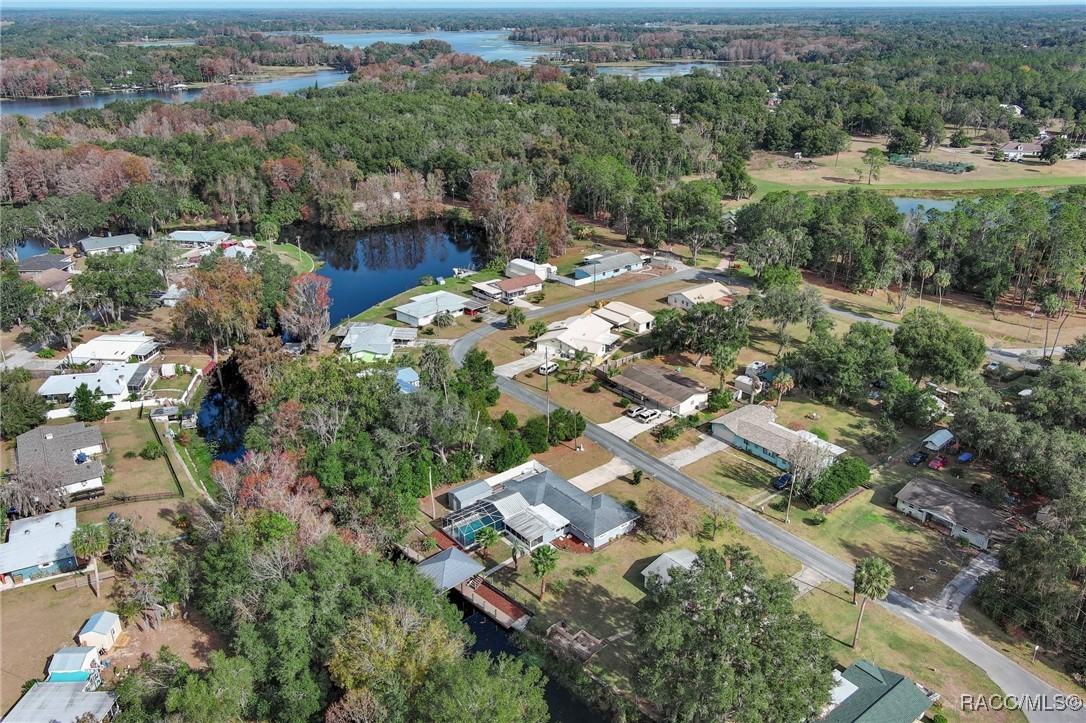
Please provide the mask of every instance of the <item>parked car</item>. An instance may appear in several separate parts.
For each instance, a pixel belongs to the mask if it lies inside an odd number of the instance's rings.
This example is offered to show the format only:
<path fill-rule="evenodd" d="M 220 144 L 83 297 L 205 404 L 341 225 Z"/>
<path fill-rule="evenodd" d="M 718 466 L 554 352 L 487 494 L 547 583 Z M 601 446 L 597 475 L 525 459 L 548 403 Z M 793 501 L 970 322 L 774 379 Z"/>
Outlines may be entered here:
<path fill-rule="evenodd" d="M 538 369 L 538 373 L 545 376 L 552 374 L 557 371 L 559 367 L 557 363 L 552 361 L 540 365 Z"/>
<path fill-rule="evenodd" d="M 644 408 L 634 417 L 639 421 L 646 424 L 654 421 L 661 416 L 660 410 Z"/>
<path fill-rule="evenodd" d="M 641 412 L 646 409 L 642 406 L 633 406 L 626 409 L 624 413 L 627 417 L 636 418 Z"/>
<path fill-rule="evenodd" d="M 784 490 L 790 485 L 793 479 L 793 474 L 789 472 L 777 477 L 772 483 L 772 487 L 776 490 Z"/>
<path fill-rule="evenodd" d="M 919 451 L 909 457 L 906 461 L 910 466 L 919 466 L 925 462 L 930 456 L 925 452 Z"/>
<path fill-rule="evenodd" d="M 961 464 L 966 464 L 971 462 L 975 459 L 975 455 L 970 452 L 964 452 L 958 456 L 956 461 Z"/>
<path fill-rule="evenodd" d="M 946 466 L 948 462 L 948 458 L 943 455 L 938 455 L 928 463 L 928 468 L 935 470 L 941 470 Z"/>

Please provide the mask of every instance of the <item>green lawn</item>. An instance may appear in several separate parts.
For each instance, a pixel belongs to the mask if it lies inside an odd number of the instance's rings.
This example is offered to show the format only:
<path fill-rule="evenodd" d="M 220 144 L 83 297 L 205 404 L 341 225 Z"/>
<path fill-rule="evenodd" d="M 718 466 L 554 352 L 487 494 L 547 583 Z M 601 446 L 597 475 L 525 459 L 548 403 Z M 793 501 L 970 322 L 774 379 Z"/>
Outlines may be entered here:
<path fill-rule="evenodd" d="M 137 456 L 147 443 L 157 441 L 147 417 L 139 419 L 135 410 L 112 414 L 100 423 L 103 436 L 110 450 L 104 459 L 109 480 L 106 486 L 107 494 L 125 493 L 134 495 L 164 492 L 176 492 L 176 486 L 164 456 L 154 460 L 147 460 Z M 136 455 L 125 458 L 130 453 Z"/>
<path fill-rule="evenodd" d="M 268 250 L 275 254 L 285 263 L 289 265 L 299 274 L 315 271 L 321 264 L 308 253 L 297 246 L 286 243 L 277 243 L 269 241 L 257 241 L 258 246 Z"/>
<path fill-rule="evenodd" d="M 851 647 L 858 610 L 851 602 L 851 592 L 839 584 L 827 583 L 799 598 L 797 607 L 808 612 L 825 630 L 831 639 L 833 654 L 841 665 L 846 666 L 862 658 L 871 660 L 882 667 L 902 674 L 942 695 L 943 707 L 929 709 L 929 715 L 941 713 L 951 721 L 1025 721 L 1024 714 L 1016 711 L 965 713 L 958 709 L 962 694 L 1001 694 L 1000 690 L 979 667 L 933 637 L 876 605 L 869 604 L 865 613 L 859 646 L 856 650 Z"/>
<path fill-rule="evenodd" d="M 1052 188 L 1086 183 L 1086 179 L 1080 176 L 1042 176 L 1034 178 L 1016 178 L 949 181 L 929 181 L 921 180 L 905 183 L 876 183 L 861 186 L 865 189 L 880 191 L 940 191 L 949 196 L 954 194 L 967 195 L 975 191 L 1030 188 Z M 793 191 L 822 192 L 847 189 L 852 186 L 835 183 L 790 184 L 756 178 L 757 191 L 752 200 L 757 200 L 773 191 Z"/>

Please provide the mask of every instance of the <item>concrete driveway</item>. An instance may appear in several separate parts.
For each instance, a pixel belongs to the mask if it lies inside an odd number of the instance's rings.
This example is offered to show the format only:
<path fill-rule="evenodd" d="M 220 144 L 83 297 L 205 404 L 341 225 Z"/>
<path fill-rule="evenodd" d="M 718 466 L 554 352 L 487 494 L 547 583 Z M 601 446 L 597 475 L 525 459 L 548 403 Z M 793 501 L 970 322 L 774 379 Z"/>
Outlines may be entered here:
<path fill-rule="evenodd" d="M 664 412 L 655 421 L 646 424 L 624 415 L 614 420 L 600 425 L 604 429 L 627 442 L 642 433 L 650 430 L 669 421 L 673 416 L 668 412 Z"/>
<path fill-rule="evenodd" d="M 536 369 L 545 362 L 545 352 L 535 352 L 530 355 L 502 365 L 495 368 L 495 374 L 499 376 L 511 379 L 517 374 L 527 371 Z"/>

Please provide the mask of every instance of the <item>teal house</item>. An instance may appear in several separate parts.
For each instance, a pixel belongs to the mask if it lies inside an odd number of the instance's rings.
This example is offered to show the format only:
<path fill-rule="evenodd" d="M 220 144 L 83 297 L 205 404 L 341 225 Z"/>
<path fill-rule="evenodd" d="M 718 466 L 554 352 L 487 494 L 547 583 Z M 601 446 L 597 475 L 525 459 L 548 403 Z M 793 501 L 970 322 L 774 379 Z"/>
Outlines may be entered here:
<path fill-rule="evenodd" d="M 7 542 L 0 544 L 0 586 L 4 589 L 42 578 L 73 571 L 79 568 L 70 544 L 72 535 L 76 527 L 76 508 L 68 508 L 39 516 L 15 520 L 10 524 Z"/>

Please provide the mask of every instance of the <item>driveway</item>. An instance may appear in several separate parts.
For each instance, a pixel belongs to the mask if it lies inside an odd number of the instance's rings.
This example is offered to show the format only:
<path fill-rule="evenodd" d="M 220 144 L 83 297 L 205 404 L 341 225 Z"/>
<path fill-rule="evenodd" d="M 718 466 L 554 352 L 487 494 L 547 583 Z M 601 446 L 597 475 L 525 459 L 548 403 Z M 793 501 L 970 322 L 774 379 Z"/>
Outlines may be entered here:
<path fill-rule="evenodd" d="M 632 465 L 617 456 L 607 463 L 575 477 L 569 480 L 573 485 L 586 492 L 594 489 L 633 471 Z"/>
<path fill-rule="evenodd" d="M 641 422 L 624 415 L 599 426 L 626 442 L 642 433 L 650 430 L 669 421 L 672 417 L 670 413 L 664 411 L 657 419 L 650 423 Z"/>
<path fill-rule="evenodd" d="M 495 374 L 501 377 L 512 379 L 517 374 L 527 371 L 536 369 L 545 362 L 545 352 L 535 352 L 530 355 L 502 365 L 495 368 Z"/>
<path fill-rule="evenodd" d="M 677 469 L 680 469 L 715 453 L 724 451 L 730 448 L 727 443 L 714 437 L 702 435 L 701 440 L 695 446 L 683 449 L 661 458 L 662 461 Z"/>
<path fill-rule="evenodd" d="M 984 553 L 979 554 L 947 584 L 934 604 L 949 611 L 957 612 L 964 601 L 974 590 L 982 577 L 999 569 L 998 560 L 991 555 Z"/>

